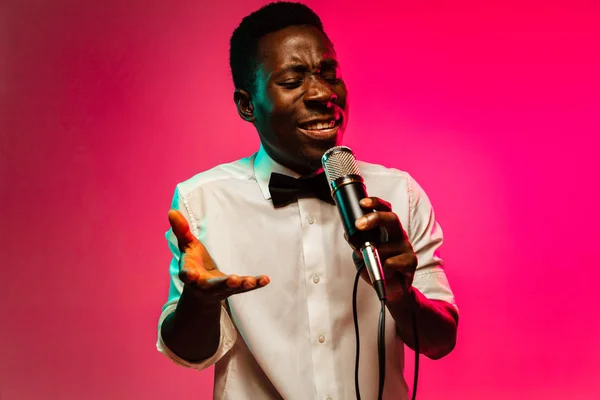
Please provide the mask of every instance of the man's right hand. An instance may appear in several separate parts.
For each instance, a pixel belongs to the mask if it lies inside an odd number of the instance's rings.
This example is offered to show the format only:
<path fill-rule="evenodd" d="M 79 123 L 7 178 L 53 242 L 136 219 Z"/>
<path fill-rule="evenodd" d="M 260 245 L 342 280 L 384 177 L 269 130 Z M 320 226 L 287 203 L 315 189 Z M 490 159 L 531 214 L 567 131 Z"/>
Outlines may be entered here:
<path fill-rule="evenodd" d="M 203 244 L 193 235 L 185 218 L 178 210 L 170 209 L 168 216 L 173 232 L 177 238 L 179 249 L 181 253 L 179 278 L 198 296 L 207 302 L 219 302 L 234 294 L 242 293 L 266 286 L 270 281 L 269 277 L 262 275 L 254 277 L 250 276 L 226 275 L 217 269 L 214 262 Z"/>

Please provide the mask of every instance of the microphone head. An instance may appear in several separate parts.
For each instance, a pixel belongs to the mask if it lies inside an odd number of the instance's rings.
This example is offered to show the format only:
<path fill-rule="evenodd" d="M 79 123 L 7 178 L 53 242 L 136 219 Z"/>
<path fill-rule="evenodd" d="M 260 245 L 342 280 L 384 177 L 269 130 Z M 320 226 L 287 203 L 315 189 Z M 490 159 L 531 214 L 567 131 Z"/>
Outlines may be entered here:
<path fill-rule="evenodd" d="M 326 151 L 322 157 L 322 164 L 328 181 L 331 187 L 336 180 L 342 177 L 345 177 L 349 175 L 361 176 L 355 157 L 351 149 L 346 146 L 336 146 Z"/>

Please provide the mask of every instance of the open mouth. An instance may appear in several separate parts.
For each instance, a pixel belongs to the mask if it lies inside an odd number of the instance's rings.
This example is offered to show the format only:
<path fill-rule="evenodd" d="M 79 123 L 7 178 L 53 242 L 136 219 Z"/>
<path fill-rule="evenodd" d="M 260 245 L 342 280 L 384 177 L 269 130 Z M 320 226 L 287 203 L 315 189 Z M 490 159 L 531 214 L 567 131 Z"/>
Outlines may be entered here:
<path fill-rule="evenodd" d="M 332 117 L 331 119 L 327 120 L 307 122 L 299 125 L 298 129 L 309 136 L 313 138 L 320 139 L 326 139 L 331 137 L 336 134 L 340 125 L 342 120 L 341 117 Z"/>

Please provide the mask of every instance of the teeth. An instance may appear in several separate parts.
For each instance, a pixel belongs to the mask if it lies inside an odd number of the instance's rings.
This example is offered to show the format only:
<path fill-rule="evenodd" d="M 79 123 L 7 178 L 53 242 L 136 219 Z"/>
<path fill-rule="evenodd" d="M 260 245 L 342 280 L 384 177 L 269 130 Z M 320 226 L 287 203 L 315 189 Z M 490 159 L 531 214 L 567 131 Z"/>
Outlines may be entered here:
<path fill-rule="evenodd" d="M 333 119 L 332 121 L 325 123 L 320 122 L 308 125 L 306 127 L 307 130 L 321 130 L 330 129 L 334 127 L 335 126 L 335 122 Z"/>

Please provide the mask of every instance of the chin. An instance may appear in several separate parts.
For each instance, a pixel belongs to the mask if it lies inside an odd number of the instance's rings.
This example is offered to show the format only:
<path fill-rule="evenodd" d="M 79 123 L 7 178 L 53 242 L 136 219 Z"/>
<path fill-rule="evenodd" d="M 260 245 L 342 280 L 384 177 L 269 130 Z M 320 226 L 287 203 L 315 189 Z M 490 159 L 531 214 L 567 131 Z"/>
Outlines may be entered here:
<path fill-rule="evenodd" d="M 331 148 L 340 145 L 341 141 L 336 140 L 326 141 L 321 141 L 301 150 L 301 154 L 298 155 L 303 159 L 303 164 L 312 171 L 322 168 L 322 162 L 321 160 L 324 153 Z"/>

